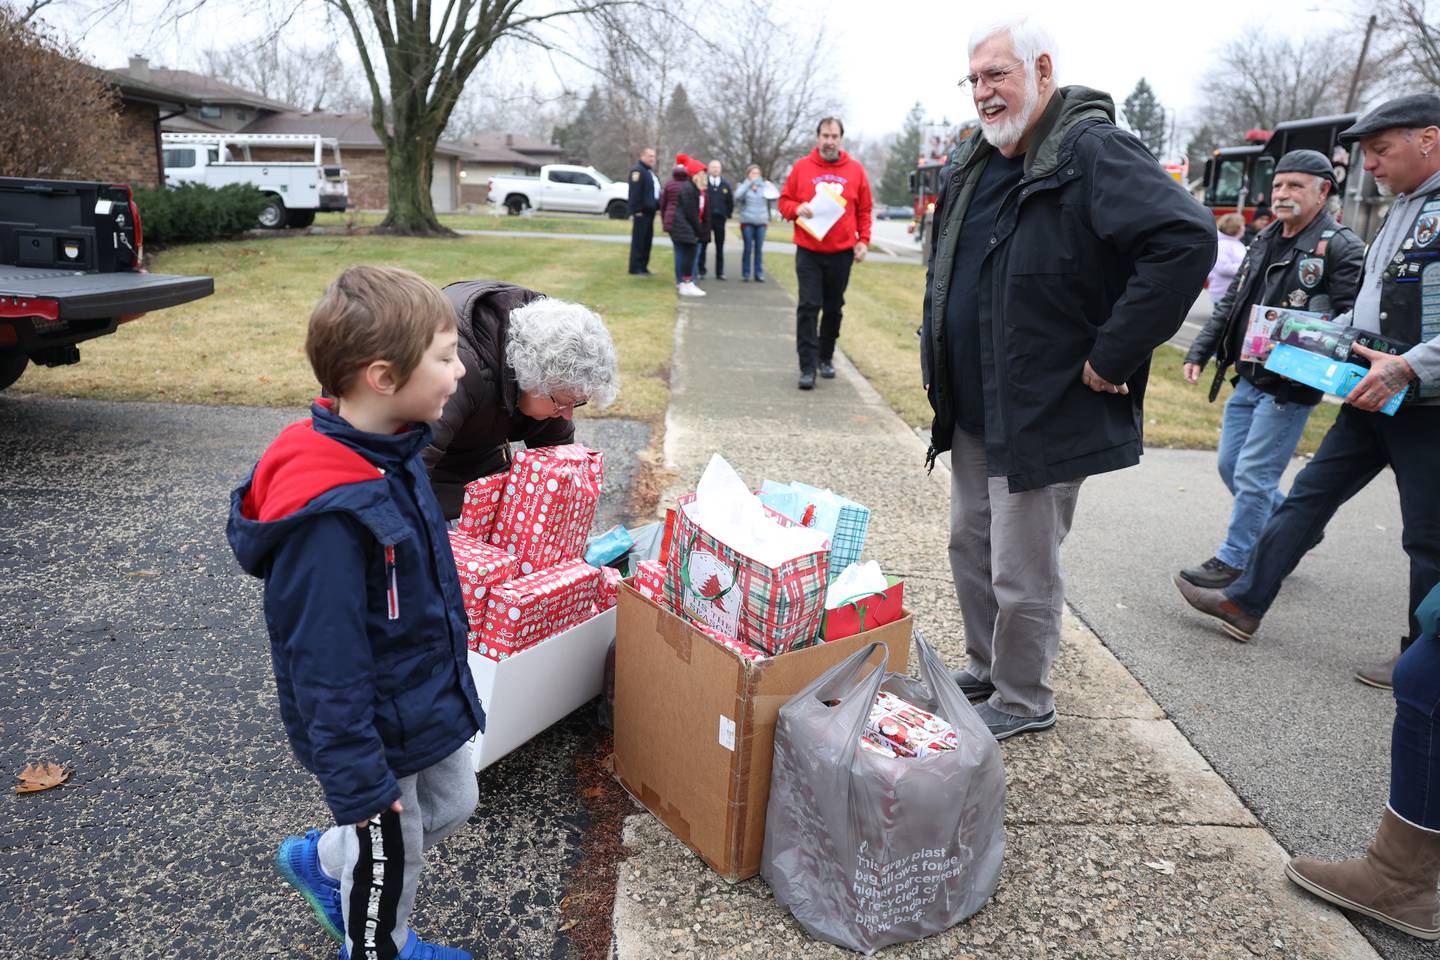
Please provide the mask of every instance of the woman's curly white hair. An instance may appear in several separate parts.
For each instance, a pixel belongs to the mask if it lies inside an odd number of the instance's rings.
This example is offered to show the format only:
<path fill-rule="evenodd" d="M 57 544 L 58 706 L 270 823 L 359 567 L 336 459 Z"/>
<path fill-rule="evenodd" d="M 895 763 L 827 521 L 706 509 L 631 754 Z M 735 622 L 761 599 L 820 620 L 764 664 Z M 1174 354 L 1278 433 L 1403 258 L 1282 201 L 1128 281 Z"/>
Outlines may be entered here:
<path fill-rule="evenodd" d="M 550 396 L 562 391 L 577 393 L 598 406 L 606 406 L 613 401 L 619 390 L 618 362 L 613 342 L 601 318 L 583 305 L 544 296 L 510 313 L 505 353 L 507 361 L 521 390 Z"/>

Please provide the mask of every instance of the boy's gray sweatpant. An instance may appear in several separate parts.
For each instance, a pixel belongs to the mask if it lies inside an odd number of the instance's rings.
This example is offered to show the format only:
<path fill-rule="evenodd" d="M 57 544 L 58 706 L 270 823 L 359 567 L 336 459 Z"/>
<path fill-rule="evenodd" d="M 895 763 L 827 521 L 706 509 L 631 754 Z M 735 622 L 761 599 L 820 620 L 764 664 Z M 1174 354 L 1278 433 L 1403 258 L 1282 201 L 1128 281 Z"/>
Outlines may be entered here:
<path fill-rule="evenodd" d="M 346 951 L 353 960 L 393 960 L 409 939 L 408 918 L 413 907 L 425 851 L 453 833 L 466 822 L 478 803 L 478 788 L 469 741 L 451 755 L 416 774 L 399 779 L 401 813 L 388 809 L 358 828 L 354 825 L 338 825 L 327 830 L 318 842 L 321 867 L 330 877 L 340 877 Z"/>

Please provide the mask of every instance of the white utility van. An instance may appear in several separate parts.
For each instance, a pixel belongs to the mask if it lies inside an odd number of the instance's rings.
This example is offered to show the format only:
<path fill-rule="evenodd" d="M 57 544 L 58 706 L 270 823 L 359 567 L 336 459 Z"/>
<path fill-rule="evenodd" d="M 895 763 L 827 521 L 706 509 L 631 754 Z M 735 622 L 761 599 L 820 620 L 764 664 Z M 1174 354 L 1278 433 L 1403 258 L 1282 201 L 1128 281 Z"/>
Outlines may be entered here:
<path fill-rule="evenodd" d="M 192 181 L 216 188 L 235 183 L 250 183 L 262 191 L 270 201 L 259 216 L 260 227 L 273 228 L 310 226 L 317 211 L 344 211 L 348 203 L 347 172 L 342 168 L 337 140 L 316 135 L 282 134 L 230 134 L 162 133 L 166 186 L 174 187 Z M 251 147 L 270 150 L 309 151 L 310 160 L 252 160 Z M 325 163 L 327 152 L 333 162 Z"/>

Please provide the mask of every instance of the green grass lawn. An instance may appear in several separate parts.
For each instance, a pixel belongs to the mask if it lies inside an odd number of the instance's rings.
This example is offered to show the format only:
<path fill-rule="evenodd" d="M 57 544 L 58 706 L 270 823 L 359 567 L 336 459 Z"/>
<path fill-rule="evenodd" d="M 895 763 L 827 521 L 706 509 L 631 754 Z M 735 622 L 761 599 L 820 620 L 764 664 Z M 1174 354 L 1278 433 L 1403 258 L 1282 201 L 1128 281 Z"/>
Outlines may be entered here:
<path fill-rule="evenodd" d="M 667 408 L 675 310 L 675 292 L 669 283 L 626 275 L 626 248 L 603 244 L 517 238 L 468 237 L 449 240 L 425 240 L 370 236 L 291 236 L 174 247 L 150 259 L 149 268 L 156 273 L 205 274 L 215 277 L 216 293 L 200 301 L 152 313 L 121 327 L 116 334 L 84 343 L 80 364 L 55 368 L 29 367 L 11 390 L 24 393 L 106 399 L 277 406 L 302 405 L 319 393 L 302 349 L 309 312 L 327 284 L 346 267 L 364 262 L 409 268 L 440 286 L 462 279 L 501 278 L 592 307 L 605 318 L 620 356 L 622 384 L 620 399 L 606 414 L 657 420 Z"/>
<path fill-rule="evenodd" d="M 630 220 L 613 220 L 603 216 L 577 214 L 572 216 L 543 214 L 522 216 L 456 213 L 438 215 L 437 219 L 444 226 L 457 230 L 516 230 L 551 233 L 627 235 L 631 232 Z M 319 213 L 315 219 L 315 225 L 331 229 L 344 227 L 363 228 L 377 226 L 383 219 L 385 214 L 377 212 L 349 212 L 345 213 Z"/>
<path fill-rule="evenodd" d="M 914 332 L 921 322 L 924 288 L 924 267 L 919 265 L 867 262 L 855 265 L 846 297 L 842 350 L 911 427 L 930 427 L 933 415 L 920 382 L 919 341 Z M 1183 354 L 1177 348 L 1162 346 L 1154 355 L 1145 400 L 1147 446 L 1214 450 L 1218 442 L 1224 401 L 1232 388 L 1226 383 L 1214 404 L 1206 401 L 1211 374 L 1208 368 L 1198 385 L 1185 384 L 1181 370 Z M 1312 414 L 1298 450 L 1312 453 L 1338 413 L 1337 404 L 1321 403 Z M 769 274 L 794 295 L 797 291 L 794 268 L 788 258 L 776 258 Z"/>

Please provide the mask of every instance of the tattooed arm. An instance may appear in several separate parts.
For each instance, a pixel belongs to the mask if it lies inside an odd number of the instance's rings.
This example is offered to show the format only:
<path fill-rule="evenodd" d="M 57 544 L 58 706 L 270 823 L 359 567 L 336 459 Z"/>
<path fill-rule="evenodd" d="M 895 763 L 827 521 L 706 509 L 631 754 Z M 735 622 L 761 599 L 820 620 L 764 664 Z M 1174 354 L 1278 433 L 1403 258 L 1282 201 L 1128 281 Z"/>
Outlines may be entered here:
<path fill-rule="evenodd" d="M 1373 412 L 1378 410 L 1415 378 L 1415 373 L 1407 361 L 1402 357 L 1384 354 L 1357 344 L 1352 348 L 1370 363 L 1370 371 L 1345 398 L 1345 403 L 1353 405 L 1362 410 Z"/>

